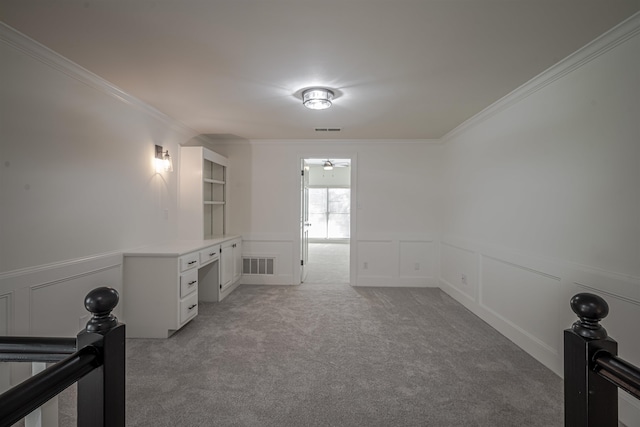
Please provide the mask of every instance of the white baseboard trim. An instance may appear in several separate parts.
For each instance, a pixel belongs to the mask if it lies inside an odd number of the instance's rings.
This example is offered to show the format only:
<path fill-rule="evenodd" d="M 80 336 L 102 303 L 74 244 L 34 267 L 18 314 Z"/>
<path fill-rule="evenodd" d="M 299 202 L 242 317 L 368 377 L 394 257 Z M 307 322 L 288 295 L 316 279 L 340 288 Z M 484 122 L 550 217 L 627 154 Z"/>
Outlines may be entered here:
<path fill-rule="evenodd" d="M 437 281 L 431 277 L 412 278 L 394 277 L 375 277 L 359 276 L 353 286 L 370 287 L 425 287 L 423 288 L 432 287 L 438 287 Z"/>
<path fill-rule="evenodd" d="M 563 369 L 562 364 L 558 362 L 559 358 L 558 354 L 515 325 L 496 315 L 491 311 L 478 304 L 466 294 L 463 293 L 445 280 L 441 279 L 439 288 L 456 300 L 515 344 L 550 369 L 559 376 L 562 376 Z"/>
<path fill-rule="evenodd" d="M 240 281 L 241 284 L 246 285 L 297 285 L 300 283 L 294 283 L 292 275 L 277 275 L 273 276 L 269 275 L 243 275 Z"/>

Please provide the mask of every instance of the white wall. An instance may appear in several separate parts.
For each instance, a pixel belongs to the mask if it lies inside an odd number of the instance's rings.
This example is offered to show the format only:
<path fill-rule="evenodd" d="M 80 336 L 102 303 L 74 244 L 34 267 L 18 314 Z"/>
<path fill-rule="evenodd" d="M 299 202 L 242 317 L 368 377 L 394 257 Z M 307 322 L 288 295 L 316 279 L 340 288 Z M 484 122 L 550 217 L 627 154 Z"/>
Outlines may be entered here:
<path fill-rule="evenodd" d="M 254 141 L 247 143 L 231 143 L 215 146 L 216 150 L 230 159 L 229 177 L 230 193 L 228 231 L 244 235 L 244 255 L 277 257 L 276 278 L 244 278 L 254 283 L 299 284 L 299 230 L 300 158 L 351 158 L 354 176 L 351 181 L 352 195 L 357 200 L 356 229 L 351 232 L 355 246 L 354 285 L 415 286 L 432 286 L 436 284 L 438 230 L 440 226 L 440 201 L 441 145 L 427 143 L 335 141 Z"/>
<path fill-rule="evenodd" d="M 244 235 L 244 255 L 276 256 L 276 276 L 255 283 L 298 284 L 299 167 L 301 158 L 350 158 L 354 160 L 352 186 L 357 203 L 356 225 L 353 231 L 354 285 L 439 286 L 557 373 L 561 374 L 562 332 L 575 319 L 568 309 L 569 296 L 583 290 L 598 292 L 610 302 L 611 314 L 604 322 L 611 335 L 621 341 L 620 355 L 640 365 L 640 345 L 632 328 L 640 319 L 640 179 L 639 39 L 636 22 L 631 38 L 622 37 L 558 71 L 540 85 L 531 85 L 449 135 L 444 144 L 361 141 L 257 141 L 216 145 L 215 150 L 229 157 L 228 232 Z M 153 144 L 163 144 L 178 159 L 178 145 L 194 137 L 193 133 L 57 56 L 2 27 L 0 34 L 1 79 L 0 215 L 0 333 L 70 335 L 85 318 L 81 300 L 88 289 L 101 283 L 121 288 L 121 250 L 176 237 L 177 172 L 156 175 L 152 167 Z M 622 418 L 629 425 L 639 425 L 637 404 L 622 398 Z M 56 323 L 44 322 L 38 311 L 56 309 Z"/>
<path fill-rule="evenodd" d="M 620 354 L 636 365 L 640 365 L 640 344 L 635 326 L 640 322 L 640 125 L 640 38 L 637 18 L 631 28 L 613 33 L 529 85 L 451 135 L 445 145 L 443 239 L 441 257 L 441 287 L 556 372 L 562 374 L 562 330 L 576 320 L 567 303 L 573 294 L 584 291 L 598 293 L 610 303 L 611 315 L 602 323 L 620 343 Z M 640 425 L 639 405 L 624 396 L 622 402 L 622 419 L 629 425 Z M 462 283 L 462 273 L 467 275 L 467 284 Z"/>
<path fill-rule="evenodd" d="M 93 287 L 107 285 L 122 290 L 122 250 L 175 238 L 177 205 L 177 172 L 156 174 L 153 166 L 154 144 L 163 145 L 177 161 L 179 144 L 193 137 L 194 133 L 56 54 L 2 25 L 0 29 L 0 55 L 2 62 L 0 117 L 1 122 L 0 173 L 0 334 L 76 335 L 87 313 L 83 306 L 84 295 Z"/>

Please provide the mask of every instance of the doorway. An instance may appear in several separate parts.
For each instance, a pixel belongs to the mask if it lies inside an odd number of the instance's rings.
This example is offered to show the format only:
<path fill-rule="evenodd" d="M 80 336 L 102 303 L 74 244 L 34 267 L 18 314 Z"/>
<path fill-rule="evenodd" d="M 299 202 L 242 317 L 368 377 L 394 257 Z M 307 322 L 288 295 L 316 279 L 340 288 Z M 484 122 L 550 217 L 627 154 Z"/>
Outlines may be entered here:
<path fill-rule="evenodd" d="M 301 283 L 312 284 L 350 284 L 351 209 L 352 205 L 351 166 L 351 159 L 325 158 L 306 158 L 301 161 L 302 170 L 301 180 Z"/>

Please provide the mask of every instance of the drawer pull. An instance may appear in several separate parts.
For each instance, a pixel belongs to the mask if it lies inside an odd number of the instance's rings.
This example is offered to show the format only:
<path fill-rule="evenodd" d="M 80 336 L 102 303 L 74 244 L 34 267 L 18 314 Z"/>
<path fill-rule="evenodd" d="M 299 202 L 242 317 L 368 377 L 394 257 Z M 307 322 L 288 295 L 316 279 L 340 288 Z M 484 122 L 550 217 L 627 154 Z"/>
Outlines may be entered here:
<path fill-rule="evenodd" d="M 195 280 L 192 281 L 187 284 L 190 286 L 198 282 Z"/>
<path fill-rule="evenodd" d="M 212 257 L 216 255 L 216 254 L 217 253 L 213 252 L 208 254 L 210 255 L 208 256 Z"/>
<path fill-rule="evenodd" d="M 191 265 L 197 262 L 197 260 L 193 260 L 193 261 L 188 262 L 188 265 Z"/>
<path fill-rule="evenodd" d="M 197 306 L 197 304 L 194 304 L 190 306 L 189 305 L 188 310 L 191 310 Z"/>

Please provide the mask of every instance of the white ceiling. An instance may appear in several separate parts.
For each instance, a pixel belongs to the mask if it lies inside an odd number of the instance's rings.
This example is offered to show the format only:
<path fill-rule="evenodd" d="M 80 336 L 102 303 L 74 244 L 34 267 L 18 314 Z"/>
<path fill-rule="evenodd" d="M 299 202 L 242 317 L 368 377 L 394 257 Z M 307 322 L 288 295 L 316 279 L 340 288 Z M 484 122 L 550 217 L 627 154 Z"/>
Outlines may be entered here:
<path fill-rule="evenodd" d="M 0 0 L 0 20 L 202 134 L 229 134 L 249 139 L 436 139 L 639 10 L 640 0 L 171 0 L 45 0 Z M 332 109 L 321 111 L 306 110 L 300 102 L 300 90 L 317 84 L 334 89 L 337 95 Z M 315 127 L 342 127 L 342 132 L 314 132 Z"/>
<path fill-rule="evenodd" d="M 344 159 L 330 158 L 332 159 L 324 158 L 308 158 L 303 160 L 305 165 L 314 166 L 322 166 L 328 161 L 335 165 L 339 167 L 346 167 L 351 165 L 351 159 Z"/>

